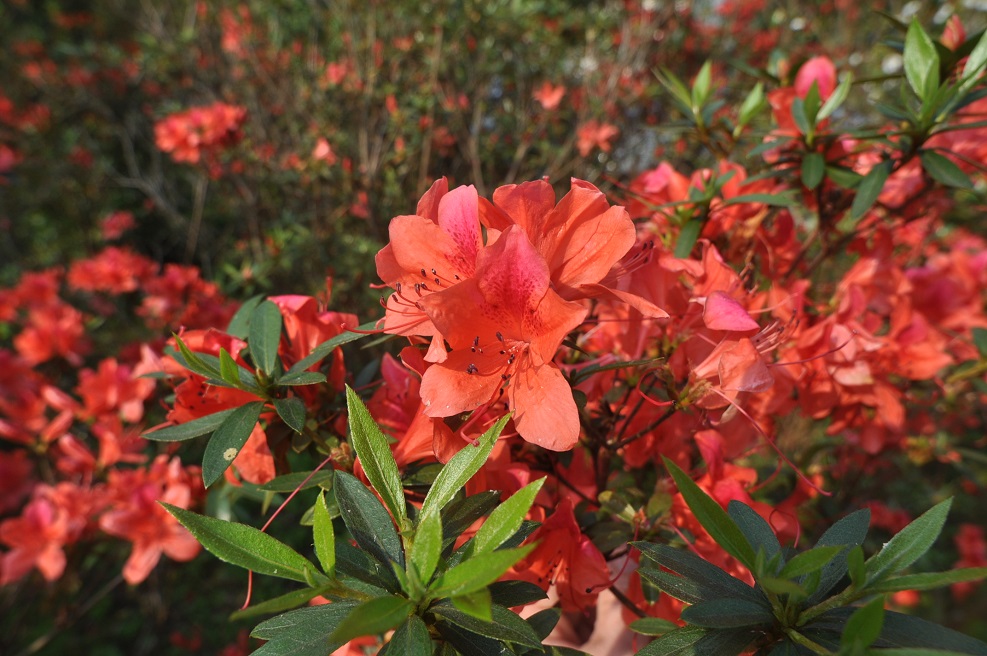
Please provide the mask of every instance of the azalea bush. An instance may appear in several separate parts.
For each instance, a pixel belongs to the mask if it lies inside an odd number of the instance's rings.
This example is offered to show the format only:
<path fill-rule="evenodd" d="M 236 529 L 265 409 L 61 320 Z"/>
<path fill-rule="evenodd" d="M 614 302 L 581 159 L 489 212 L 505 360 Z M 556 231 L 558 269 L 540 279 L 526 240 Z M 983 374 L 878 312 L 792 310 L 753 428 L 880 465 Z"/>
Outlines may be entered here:
<path fill-rule="evenodd" d="M 147 42 L 105 42 L 95 71 L 80 65 L 93 35 L 112 28 L 112 18 L 13 6 L 4 17 L 32 29 L 50 22 L 79 35 L 78 52 L 21 40 L 7 61 L 32 60 L 18 79 L 36 92 L 0 104 L 0 173 L 13 201 L 2 211 L 30 217 L 43 236 L 63 194 L 29 194 L 45 145 L 85 142 L 77 158 L 95 187 L 115 182 L 70 239 L 30 255 L 41 260 L 98 243 L 97 254 L 31 272 L 14 271 L 0 294 L 0 445 L 0 607 L 8 609 L 0 643 L 26 654 L 62 649 L 73 624 L 156 592 L 157 630 L 172 633 L 145 651 L 281 654 L 692 653 L 985 653 L 984 457 L 987 249 L 983 229 L 987 37 L 956 15 L 875 21 L 886 39 L 885 75 L 874 79 L 841 46 L 779 59 L 781 45 L 799 48 L 799 29 L 781 30 L 757 3 L 723 3 L 717 22 L 677 7 L 590 7 L 569 11 L 548 1 L 535 12 L 520 5 L 454 6 L 440 18 L 410 6 L 351 25 L 340 12 L 320 23 L 315 5 L 285 16 L 255 5 L 143 7 L 137 18 Z M 86 129 L 73 136 L 47 127 L 46 112 L 86 106 Z M 680 63 L 649 47 L 662 23 L 685 54 Z M 202 554 L 199 547 L 252 573 L 246 585 Z M 501 53 L 515 39 L 542 49 L 515 60 Z M 121 106 L 100 106 L 104 87 L 128 89 Z M 25 633 L 25 616 L 73 600 Z M 759 42 L 729 18 L 742 17 L 767 35 Z M 742 82 L 723 62 L 743 53 Z M 160 262 L 155 256 L 199 262 L 203 268 Z M 817 30 L 835 17 L 821 7 Z M 425 68 L 388 64 L 418 58 Z"/>

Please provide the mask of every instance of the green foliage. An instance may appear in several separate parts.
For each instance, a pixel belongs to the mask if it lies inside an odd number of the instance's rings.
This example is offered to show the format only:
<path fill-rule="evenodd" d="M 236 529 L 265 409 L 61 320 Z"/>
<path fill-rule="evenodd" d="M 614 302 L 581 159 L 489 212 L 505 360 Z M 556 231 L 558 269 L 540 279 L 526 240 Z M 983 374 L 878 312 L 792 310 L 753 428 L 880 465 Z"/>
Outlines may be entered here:
<path fill-rule="evenodd" d="M 756 643 L 758 654 L 785 655 L 839 654 L 843 656 L 870 654 L 927 654 L 931 648 L 957 654 L 987 654 L 987 644 L 937 625 L 884 611 L 884 594 L 895 590 L 940 588 L 954 582 L 984 578 L 987 568 L 974 568 L 939 574 L 898 575 L 903 570 L 928 552 L 942 530 L 952 500 L 943 501 L 904 528 L 865 563 L 860 550 L 869 526 L 869 512 L 859 511 L 841 519 L 825 533 L 814 548 L 784 559 L 769 526 L 749 506 L 733 500 L 727 513 L 672 462 L 666 459 L 666 465 L 693 513 L 710 535 L 729 553 L 748 566 L 756 584 L 754 588 L 691 553 L 645 542 L 633 543 L 643 555 L 639 574 L 664 592 L 689 604 L 680 616 L 688 625 L 666 632 L 664 626 L 638 628 L 663 634 L 638 654 L 739 655 Z"/>

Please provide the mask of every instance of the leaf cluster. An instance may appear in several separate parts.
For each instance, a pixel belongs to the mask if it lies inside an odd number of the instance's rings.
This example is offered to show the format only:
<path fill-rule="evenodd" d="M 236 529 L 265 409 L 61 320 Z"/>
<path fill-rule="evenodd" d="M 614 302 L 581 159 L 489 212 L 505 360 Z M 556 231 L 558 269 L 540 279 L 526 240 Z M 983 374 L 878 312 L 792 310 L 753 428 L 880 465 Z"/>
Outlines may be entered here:
<path fill-rule="evenodd" d="M 632 543 L 642 552 L 641 578 L 673 597 L 690 604 L 680 615 L 686 626 L 668 631 L 638 653 L 648 655 L 737 655 L 748 652 L 766 656 L 833 654 L 852 656 L 867 654 L 987 654 L 987 644 L 936 624 L 884 609 L 884 594 L 904 590 L 924 590 L 987 577 L 987 567 L 920 574 L 900 574 L 929 550 L 943 528 L 952 500 L 939 503 L 896 534 L 878 553 L 865 560 L 862 548 L 870 523 L 870 510 L 860 510 L 841 519 L 827 530 L 814 548 L 798 553 L 782 547 L 770 525 L 748 505 L 732 500 L 726 512 L 684 472 L 668 459 L 664 462 L 691 511 L 714 540 L 753 575 L 753 587 L 689 551 L 643 542 Z M 644 631 L 648 626 L 631 626 Z"/>

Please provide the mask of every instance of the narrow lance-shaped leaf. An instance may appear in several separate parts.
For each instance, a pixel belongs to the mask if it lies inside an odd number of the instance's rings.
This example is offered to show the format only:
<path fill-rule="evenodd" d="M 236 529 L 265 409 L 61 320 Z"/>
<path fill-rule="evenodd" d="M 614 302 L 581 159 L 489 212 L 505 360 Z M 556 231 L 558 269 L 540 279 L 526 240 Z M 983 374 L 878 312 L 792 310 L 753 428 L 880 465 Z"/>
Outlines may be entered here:
<path fill-rule="evenodd" d="M 946 520 L 952 502 L 951 498 L 938 504 L 909 524 L 886 543 L 880 552 L 868 560 L 866 564 L 868 582 L 872 583 L 880 580 L 909 566 L 926 553 L 938 537 Z"/>
<path fill-rule="evenodd" d="M 474 620 L 488 625 L 492 620 L 492 598 L 488 588 L 482 588 L 474 592 L 450 598 L 450 602 L 454 608 Z M 499 637 L 497 636 L 487 636 L 490 637 Z"/>
<path fill-rule="evenodd" d="M 770 559 L 781 552 L 781 546 L 773 529 L 757 512 L 743 502 L 733 500 L 728 503 L 727 512 L 731 519 L 735 522 L 754 550 L 763 549 L 766 558 Z"/>
<path fill-rule="evenodd" d="M 903 63 L 907 80 L 912 89 L 918 97 L 925 102 L 939 86 L 939 56 L 931 39 L 921 26 L 917 19 L 913 19 L 907 31 L 903 55 Z"/>
<path fill-rule="evenodd" d="M 358 327 L 358 332 L 344 332 L 316 346 L 309 355 L 294 364 L 285 374 L 291 376 L 307 370 L 331 354 L 335 349 L 344 344 L 363 338 L 376 327 L 376 321 L 370 321 Z"/>
<path fill-rule="evenodd" d="M 976 45 L 970 53 L 964 66 L 960 88 L 960 92 L 964 93 L 973 87 L 980 75 L 984 72 L 984 68 L 987 63 L 987 31 L 984 31 Z"/>
<path fill-rule="evenodd" d="M 443 540 L 441 518 L 439 513 L 433 513 L 428 515 L 423 515 L 416 529 L 410 555 L 411 562 L 415 567 L 422 583 L 427 585 L 436 569 L 441 554 Z"/>
<path fill-rule="evenodd" d="M 484 621 L 447 602 L 443 602 L 432 607 L 437 615 L 450 622 L 475 633 L 498 640 L 534 648 L 540 647 L 541 642 L 533 628 L 516 614 L 503 606 L 495 605 L 490 608 L 490 620 Z"/>
<path fill-rule="evenodd" d="M 330 636 L 330 640 L 344 643 L 361 636 L 380 634 L 397 627 L 407 619 L 414 609 L 414 605 L 409 599 L 395 595 L 388 595 L 367 601 L 354 608 L 339 624 Z"/>
<path fill-rule="evenodd" d="M 848 73 L 822 106 L 817 115 L 817 120 L 822 121 L 827 118 L 841 106 L 848 96 L 853 80 L 852 74 Z"/>
<path fill-rule="evenodd" d="M 465 485 L 482 466 L 486 460 L 501 432 L 511 417 L 507 415 L 499 420 L 479 438 L 477 447 L 468 443 L 448 461 L 437 476 L 424 501 L 421 510 L 422 515 L 440 511 Z"/>
<path fill-rule="evenodd" d="M 474 536 L 470 548 L 472 553 L 481 553 L 496 549 L 519 529 L 537 494 L 545 481 L 544 477 L 529 484 L 514 494 L 506 501 L 493 510 Z"/>
<path fill-rule="evenodd" d="M 796 555 L 788 562 L 778 575 L 783 578 L 792 578 L 820 570 L 846 548 L 842 546 L 821 546 Z"/>
<path fill-rule="evenodd" d="M 761 605 L 743 599 L 729 598 L 722 598 L 703 601 L 688 607 L 681 612 L 681 619 L 687 623 L 705 628 L 715 628 L 719 629 L 762 626 L 771 624 L 776 620 L 771 610 Z"/>
<path fill-rule="evenodd" d="M 392 561 L 404 566 L 404 554 L 400 539 L 389 515 L 378 499 L 364 484 L 348 473 L 336 470 L 334 481 L 334 490 L 343 520 L 359 546 L 371 554 L 381 563 L 387 565 Z"/>
<path fill-rule="evenodd" d="M 860 182 L 849 212 L 850 227 L 854 226 L 874 204 L 878 198 L 891 172 L 892 162 L 886 161 L 874 166 L 864 177 Z"/>
<path fill-rule="evenodd" d="M 335 537 L 332 522 L 325 499 L 324 494 L 320 491 L 313 510 L 313 537 L 315 552 L 323 571 L 330 577 L 335 577 Z"/>
<path fill-rule="evenodd" d="M 806 154 L 802 162 L 801 169 L 801 179 L 803 184 L 807 189 L 814 190 L 823 181 L 825 174 L 825 161 L 822 155 L 817 152 L 811 152 Z"/>
<path fill-rule="evenodd" d="M 214 432 L 236 409 L 229 409 L 208 415 L 185 423 L 156 430 L 142 435 L 145 439 L 156 441 L 183 441 Z"/>
<path fill-rule="evenodd" d="M 920 157 L 923 170 L 936 181 L 946 186 L 969 189 L 973 186 L 969 177 L 950 159 L 936 152 L 929 150 L 922 150 Z"/>
<path fill-rule="evenodd" d="M 383 649 L 379 652 L 379 656 L 433 656 L 433 642 L 425 623 L 418 615 L 412 614 L 399 626 Z"/>
<path fill-rule="evenodd" d="M 876 594 L 892 592 L 903 590 L 928 590 L 955 584 L 980 580 L 987 578 L 987 567 L 974 567 L 947 571 L 905 575 L 886 580 L 868 587 L 868 591 Z"/>
<path fill-rule="evenodd" d="M 349 601 L 337 601 L 337 602 L 299 609 L 282 614 L 261 623 L 251 632 L 251 636 L 268 642 L 257 650 L 251 656 L 323 656 L 336 650 L 345 643 L 338 641 L 332 641 L 328 638 L 332 632 L 347 615 L 356 607 L 356 603 Z"/>
<path fill-rule="evenodd" d="M 674 479 L 679 491 L 683 496 L 690 509 L 712 538 L 725 550 L 749 569 L 754 569 L 755 554 L 751 546 L 740 530 L 718 503 L 700 489 L 694 481 L 672 461 L 663 457 L 666 467 Z"/>
<path fill-rule="evenodd" d="M 159 502 L 201 543 L 203 547 L 225 562 L 259 573 L 307 583 L 313 577 L 321 583 L 328 582 L 326 578 L 318 574 L 315 565 L 283 543 L 253 527 L 204 516 L 163 502 Z"/>
<path fill-rule="evenodd" d="M 461 596 L 469 594 L 487 586 L 495 581 L 517 562 L 527 555 L 536 545 L 526 545 L 517 549 L 493 551 L 478 555 L 448 570 L 436 580 L 429 592 L 432 598 Z"/>
<path fill-rule="evenodd" d="M 253 312 L 250 318 L 248 342 L 251 356 L 256 367 L 269 376 L 274 372 L 277 360 L 281 336 L 282 322 L 282 315 L 277 305 L 270 301 L 262 301 Z"/>
<path fill-rule="evenodd" d="M 220 375 L 224 381 L 236 386 L 240 384 L 240 378 L 237 364 L 226 350 L 227 349 L 221 347 L 219 356 L 220 368 Z"/>
<path fill-rule="evenodd" d="M 365 473 L 372 486 L 380 495 L 399 525 L 404 529 L 408 523 L 407 519 L 404 494 L 399 471 L 386 438 L 357 394 L 347 385 L 346 392 L 350 434 L 349 439 L 360 460 Z"/>
<path fill-rule="evenodd" d="M 248 403 L 234 410 L 214 432 L 207 445 L 203 456 L 202 473 L 204 483 L 207 488 L 220 478 L 236 457 L 249 437 L 258 420 L 264 405 L 262 401 Z"/>
<path fill-rule="evenodd" d="M 877 597 L 869 603 L 859 608 L 850 616 L 845 625 L 840 644 L 845 648 L 866 648 L 876 641 L 881 633 L 884 616 L 884 601 L 883 597 Z"/>
<path fill-rule="evenodd" d="M 304 429 L 306 418 L 306 408 L 303 401 L 296 397 L 290 397 L 288 398 L 277 398 L 273 399 L 273 404 L 277 413 L 287 426 L 297 433 L 301 433 Z"/>

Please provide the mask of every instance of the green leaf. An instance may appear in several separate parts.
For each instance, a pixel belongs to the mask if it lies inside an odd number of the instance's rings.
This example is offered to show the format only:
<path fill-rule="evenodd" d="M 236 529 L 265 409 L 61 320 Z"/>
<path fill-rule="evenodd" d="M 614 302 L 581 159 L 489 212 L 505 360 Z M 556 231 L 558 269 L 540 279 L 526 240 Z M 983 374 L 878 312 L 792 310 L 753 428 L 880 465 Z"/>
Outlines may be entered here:
<path fill-rule="evenodd" d="M 556 607 L 554 608 L 548 608 L 533 614 L 525 620 L 531 627 L 540 640 L 547 638 L 555 628 L 561 616 L 561 608 Z"/>
<path fill-rule="evenodd" d="M 632 541 L 631 545 L 640 550 L 642 555 L 680 576 L 673 575 L 650 566 L 642 565 L 639 572 L 669 594 L 689 603 L 727 597 L 740 598 L 767 605 L 767 600 L 755 589 L 690 551 L 674 548 L 668 545 Z M 678 596 L 677 592 L 687 593 L 690 598 Z M 671 584 L 676 590 L 666 589 L 666 584 Z"/>
<path fill-rule="evenodd" d="M 174 354 L 175 359 L 184 367 L 204 377 L 208 378 L 221 379 L 219 368 L 210 364 L 199 354 L 192 352 L 177 334 L 172 334 L 179 348 L 179 354 Z"/>
<path fill-rule="evenodd" d="M 886 648 L 870 653 L 875 653 L 881 656 L 968 656 L 970 652 L 963 652 L 930 648 Z"/>
<path fill-rule="evenodd" d="M 854 647 L 859 648 L 867 648 L 878 639 L 882 629 L 884 614 L 884 597 L 877 597 L 867 604 L 855 610 L 846 623 L 841 639 L 841 645 L 846 648 Z"/>
<path fill-rule="evenodd" d="M 502 642 L 478 634 L 447 621 L 439 620 L 433 625 L 438 631 L 442 639 L 454 648 L 451 654 L 467 654 L 471 656 L 503 656 L 510 653 Z M 443 652 L 443 656 L 452 656 Z"/>
<path fill-rule="evenodd" d="M 885 611 L 883 626 L 880 638 L 880 646 L 888 647 L 931 648 L 981 656 L 987 656 L 987 643 L 961 633 L 911 615 L 889 611 Z"/>
<path fill-rule="evenodd" d="M 347 539 L 337 539 L 335 543 L 336 549 L 336 577 L 348 587 L 365 592 L 370 596 L 379 596 L 389 592 L 394 593 L 402 590 L 401 586 L 395 575 L 395 570 L 391 562 L 383 564 L 368 552 L 363 549 L 352 546 Z"/>
<path fill-rule="evenodd" d="M 328 638 L 338 624 L 358 605 L 354 602 L 346 601 L 339 601 L 333 603 L 295 610 L 270 619 L 260 624 L 251 632 L 251 636 L 269 641 L 257 650 L 251 656 L 325 656 L 343 645 L 342 641 L 332 641 Z"/>
<path fill-rule="evenodd" d="M 821 122 L 834 113 L 845 101 L 848 95 L 853 82 L 853 78 L 852 73 L 847 73 L 841 82 L 821 107 L 817 115 L 817 120 Z"/>
<path fill-rule="evenodd" d="M 775 618 L 771 610 L 762 605 L 742 599 L 728 598 L 720 598 L 703 601 L 685 608 L 681 613 L 681 619 L 687 623 L 705 628 L 715 628 L 719 629 L 763 626 L 774 622 Z"/>
<path fill-rule="evenodd" d="M 364 602 L 352 610 L 338 625 L 330 636 L 330 640 L 344 643 L 361 636 L 381 634 L 402 624 L 414 610 L 415 606 L 409 599 L 395 595 L 387 595 Z"/>
<path fill-rule="evenodd" d="M 836 166 L 826 166 L 826 176 L 835 184 L 846 189 L 855 189 L 859 184 L 863 178 L 861 175 L 847 168 Z"/>
<path fill-rule="evenodd" d="M 703 226 L 703 222 L 698 219 L 692 219 L 682 226 L 677 239 L 674 253 L 677 258 L 684 258 L 688 257 L 696 243 Z"/>
<path fill-rule="evenodd" d="M 821 570 L 839 554 L 845 550 L 844 546 L 818 546 L 810 550 L 796 555 L 787 563 L 778 575 L 783 578 L 793 578 Z"/>
<path fill-rule="evenodd" d="M 188 422 L 142 434 L 145 439 L 156 441 L 176 442 L 192 439 L 213 432 L 233 413 L 235 409 L 229 409 L 201 417 Z"/>
<path fill-rule="evenodd" d="M 739 195 L 724 200 L 722 207 L 744 204 L 752 204 L 757 203 L 772 206 L 780 206 L 784 207 L 791 206 L 797 203 L 797 199 L 792 192 L 784 192 L 780 193 L 755 193 Z"/>
<path fill-rule="evenodd" d="M 971 189 L 973 185 L 969 177 L 950 159 L 931 150 L 922 150 L 920 156 L 923 169 L 936 181 L 946 186 L 967 189 Z"/>
<path fill-rule="evenodd" d="M 832 525 L 821 537 L 815 547 L 826 546 L 837 546 L 858 547 L 864 542 L 869 526 L 871 512 L 867 509 L 862 509 L 842 518 Z M 847 560 L 848 556 L 846 552 L 838 555 L 825 566 L 821 570 L 820 582 L 816 590 L 812 592 L 807 600 L 809 604 L 815 604 L 822 600 L 825 596 L 847 573 Z"/>
<path fill-rule="evenodd" d="M 283 543 L 253 527 L 204 516 L 163 502 L 159 502 L 171 514 L 198 540 L 203 547 L 223 561 L 259 573 L 307 583 L 314 575 L 323 584 L 329 580 L 318 574 L 315 565 Z"/>
<path fill-rule="evenodd" d="M 364 484 L 348 473 L 335 470 L 334 490 L 342 519 L 358 544 L 383 564 L 393 561 L 404 567 L 404 556 L 400 539 L 390 516 L 378 499 Z"/>
<path fill-rule="evenodd" d="M 297 433 L 301 434 L 305 426 L 306 416 L 306 408 L 304 402 L 300 399 L 296 397 L 278 398 L 273 399 L 273 404 L 278 414 L 287 426 Z"/>
<path fill-rule="evenodd" d="M 866 568 L 863 550 L 861 546 L 855 546 L 849 550 L 845 556 L 847 564 L 848 574 L 852 583 L 858 587 L 864 586 L 866 582 Z"/>
<path fill-rule="evenodd" d="M 486 491 L 478 494 L 463 498 L 454 500 L 443 508 L 441 513 L 443 530 L 443 551 L 449 550 L 462 533 L 472 526 L 477 520 L 489 512 L 500 503 L 500 493 L 496 491 Z"/>
<path fill-rule="evenodd" d="M 711 79 L 711 62 L 707 60 L 701 68 L 694 81 L 690 96 L 693 112 L 698 114 L 706 103 L 710 95 Z"/>
<path fill-rule="evenodd" d="M 868 585 L 877 582 L 909 566 L 926 553 L 938 537 L 946 520 L 952 502 L 951 498 L 938 504 L 909 524 L 887 542 L 879 553 L 866 561 Z"/>
<path fill-rule="evenodd" d="M 527 581 L 510 580 L 493 582 L 488 588 L 491 593 L 492 602 L 507 607 L 526 605 L 547 598 L 546 593 L 538 586 Z"/>
<path fill-rule="evenodd" d="M 692 626 L 686 626 L 665 634 L 638 651 L 636 656 L 735 656 L 744 652 L 746 648 L 760 633 L 745 629 L 710 630 Z"/>
<path fill-rule="evenodd" d="M 300 371 L 292 374 L 287 374 L 281 377 L 277 381 L 278 385 L 287 386 L 299 386 L 316 384 L 320 384 L 326 382 L 326 378 L 324 374 L 317 372 Z"/>
<path fill-rule="evenodd" d="M 885 580 L 867 588 L 868 593 L 880 594 L 894 592 L 902 590 L 927 590 L 954 584 L 979 580 L 987 578 L 987 567 L 978 567 L 958 569 L 947 571 L 906 575 Z"/>
<path fill-rule="evenodd" d="M 531 626 L 517 615 L 505 607 L 497 605 L 491 606 L 491 621 L 487 622 L 477 618 L 471 614 L 467 613 L 447 602 L 442 602 L 433 606 L 431 610 L 440 617 L 449 622 L 479 635 L 528 647 L 537 648 L 541 646 L 541 641 Z"/>
<path fill-rule="evenodd" d="M 519 529 L 535 498 L 545 481 L 544 477 L 531 483 L 519 490 L 506 501 L 495 508 L 484 522 L 471 541 L 470 553 L 482 553 L 493 550 L 500 546 Z"/>
<path fill-rule="evenodd" d="M 737 500 L 733 500 L 729 502 L 727 511 L 729 516 L 739 528 L 751 546 L 755 551 L 762 550 L 768 560 L 781 553 L 781 546 L 773 529 L 758 513 L 749 506 Z"/>
<path fill-rule="evenodd" d="M 332 470 L 322 470 L 313 472 L 309 471 L 294 472 L 277 477 L 257 488 L 262 491 L 288 493 L 312 488 L 318 486 L 331 487 L 334 474 Z"/>
<path fill-rule="evenodd" d="M 379 652 L 378 656 L 432 656 L 433 650 L 433 643 L 427 626 L 418 615 L 412 614 L 407 619 L 395 632 L 383 649 Z"/>
<path fill-rule="evenodd" d="M 350 442 L 359 457 L 368 480 L 381 497 L 402 530 L 408 526 L 405 499 L 399 471 L 386 437 L 380 429 L 359 397 L 348 385 L 346 391 L 350 436 Z"/>
<path fill-rule="evenodd" d="M 427 585 L 436 569 L 441 555 L 443 540 L 441 519 L 439 513 L 422 516 L 415 532 L 414 539 L 410 552 L 410 560 L 415 567 L 420 581 Z"/>
<path fill-rule="evenodd" d="M 250 298 L 241 304 L 230 321 L 225 332 L 229 335 L 244 340 L 248 338 L 249 332 L 249 323 L 251 315 L 258 305 L 262 302 L 264 297 L 261 294 Z"/>
<path fill-rule="evenodd" d="M 334 529 L 324 496 L 321 491 L 316 500 L 313 512 L 313 537 L 315 552 L 324 572 L 331 578 L 335 573 L 335 561 L 336 557 Z"/>
<path fill-rule="evenodd" d="M 791 580 L 772 576 L 760 576 L 757 580 L 759 586 L 766 591 L 778 595 L 786 594 L 794 597 L 801 598 L 806 595 L 806 589 L 801 585 Z"/>
<path fill-rule="evenodd" d="M 663 69 L 660 74 L 656 73 L 656 76 L 659 81 L 682 105 L 684 109 L 689 109 L 691 105 L 691 94 L 684 82 L 668 69 Z"/>
<path fill-rule="evenodd" d="M 657 636 L 665 634 L 678 628 L 677 624 L 668 620 L 652 617 L 645 617 L 634 621 L 628 626 L 631 630 L 644 635 Z"/>
<path fill-rule="evenodd" d="M 219 358 L 221 379 L 235 386 L 239 385 L 240 378 L 238 366 L 226 349 L 221 347 Z"/>
<path fill-rule="evenodd" d="M 483 465 L 504 427 L 510 419 L 510 415 L 506 415 L 499 420 L 479 438 L 477 447 L 468 443 L 448 461 L 437 476 L 423 503 L 421 510 L 422 515 L 440 511 L 465 485 Z"/>
<path fill-rule="evenodd" d="M 754 569 L 755 553 L 740 530 L 718 503 L 700 489 L 694 481 L 672 461 L 663 456 L 664 463 L 693 514 L 714 540 L 726 551 L 749 569 Z"/>
<path fill-rule="evenodd" d="M 483 588 L 472 593 L 450 598 L 450 601 L 456 609 L 484 623 L 490 623 L 492 620 L 492 598 L 487 588 Z"/>
<path fill-rule="evenodd" d="M 976 45 L 970 53 L 964 66 L 959 89 L 960 93 L 964 93 L 975 85 L 987 62 L 987 30 L 981 36 Z"/>
<path fill-rule="evenodd" d="M 803 184 L 807 189 L 814 190 L 824 179 L 826 169 L 824 157 L 819 152 L 810 152 L 803 158 L 801 168 L 801 179 Z"/>
<path fill-rule="evenodd" d="M 248 341 L 251 357 L 255 366 L 269 376 L 274 372 L 278 357 L 278 351 L 281 339 L 282 317 L 279 307 L 268 299 L 259 304 L 251 315 L 249 325 Z"/>
<path fill-rule="evenodd" d="M 866 174 L 857 187 L 857 192 L 852 203 L 849 214 L 850 228 L 852 228 L 876 202 L 892 169 L 892 161 L 885 161 L 876 165 Z"/>
<path fill-rule="evenodd" d="M 763 89 L 763 84 L 759 81 L 745 98 L 738 112 L 738 125 L 742 126 L 747 125 L 766 104 Z"/>
<path fill-rule="evenodd" d="M 358 327 L 361 332 L 344 332 L 316 346 L 309 355 L 294 364 L 285 374 L 289 376 L 301 373 L 307 370 L 331 354 L 335 349 L 344 344 L 366 337 L 368 331 L 374 330 L 376 326 L 377 321 L 370 321 Z"/>
<path fill-rule="evenodd" d="M 908 29 L 906 36 L 903 57 L 903 61 L 906 77 L 911 88 L 921 100 L 926 101 L 939 87 L 939 56 L 931 39 L 921 26 L 917 19 L 913 19 Z"/>
<path fill-rule="evenodd" d="M 273 613 L 281 613 L 305 605 L 313 598 L 330 592 L 337 586 L 330 584 L 321 586 L 304 588 L 292 591 L 274 598 L 234 612 L 230 614 L 229 621 L 236 621 L 263 615 L 269 615 Z"/>
<path fill-rule="evenodd" d="M 980 356 L 987 359 L 987 328 L 972 328 L 972 334 L 973 342 Z"/>
<path fill-rule="evenodd" d="M 512 566 L 523 558 L 536 546 L 526 545 L 517 549 L 499 550 L 477 555 L 444 572 L 430 587 L 429 593 L 432 598 L 453 597 L 470 594 L 494 582 Z"/>
<path fill-rule="evenodd" d="M 818 85 L 816 81 L 813 81 L 803 100 L 803 105 L 806 119 L 813 133 L 818 119 L 818 114 L 821 104 L 821 99 Z"/>
<path fill-rule="evenodd" d="M 208 487 L 218 480 L 232 463 L 249 437 L 259 419 L 260 414 L 264 406 L 263 402 L 257 401 L 248 403 L 232 411 L 215 431 L 208 442 L 203 456 L 202 471 L 204 485 Z"/>

